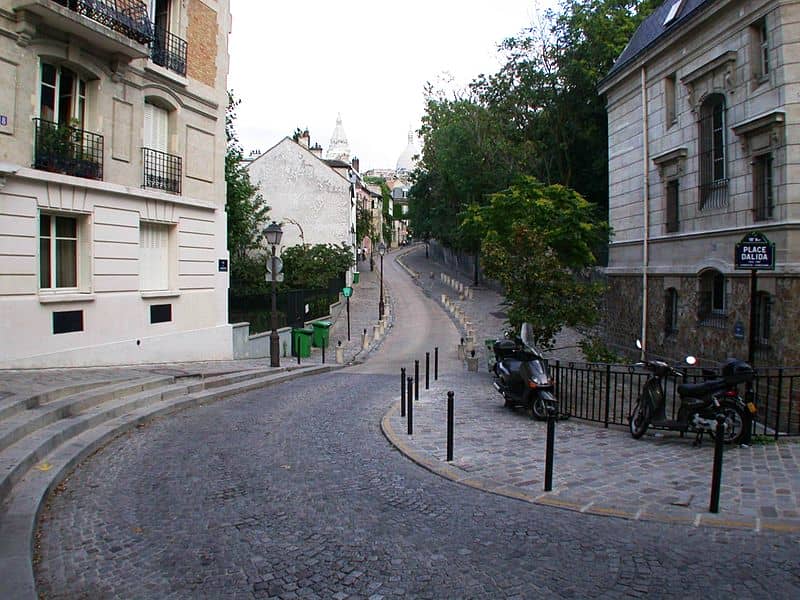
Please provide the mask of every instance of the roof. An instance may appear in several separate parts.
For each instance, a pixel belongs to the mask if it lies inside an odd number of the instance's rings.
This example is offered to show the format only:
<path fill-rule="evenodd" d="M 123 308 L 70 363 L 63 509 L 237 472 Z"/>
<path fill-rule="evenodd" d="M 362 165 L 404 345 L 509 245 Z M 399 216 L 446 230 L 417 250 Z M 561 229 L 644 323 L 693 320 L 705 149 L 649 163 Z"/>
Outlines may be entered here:
<path fill-rule="evenodd" d="M 664 24 L 675 3 L 681 0 L 667 0 L 648 17 L 642 22 L 613 66 L 600 85 L 632 62 L 658 41 L 670 35 L 712 4 L 718 0 L 683 0 L 682 4 L 670 21 Z"/>

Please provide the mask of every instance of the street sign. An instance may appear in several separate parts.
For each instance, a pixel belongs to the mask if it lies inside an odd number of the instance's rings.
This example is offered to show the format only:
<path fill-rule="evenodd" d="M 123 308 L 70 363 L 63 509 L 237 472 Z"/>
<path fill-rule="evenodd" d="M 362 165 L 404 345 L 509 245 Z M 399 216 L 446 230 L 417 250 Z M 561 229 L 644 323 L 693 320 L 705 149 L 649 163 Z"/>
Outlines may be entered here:
<path fill-rule="evenodd" d="M 283 270 L 283 263 L 281 257 L 275 257 L 276 272 L 280 274 Z M 269 274 L 272 269 L 272 258 L 271 256 L 266 259 L 266 269 Z"/>
<path fill-rule="evenodd" d="M 281 271 L 281 273 L 277 273 L 274 279 L 275 282 L 283 282 L 284 280 L 284 275 Z M 272 274 L 268 271 L 265 275 L 265 280 L 268 284 L 269 283 L 273 281 Z"/>
<path fill-rule="evenodd" d="M 765 235 L 758 231 L 754 231 L 745 235 L 740 242 L 736 244 L 735 253 L 735 269 L 763 270 L 773 270 L 775 266 L 775 245 L 769 241 Z"/>
<path fill-rule="evenodd" d="M 348 286 L 349 287 L 344 287 L 342 290 L 344 297 L 348 298 L 352 296 L 353 288 Z"/>

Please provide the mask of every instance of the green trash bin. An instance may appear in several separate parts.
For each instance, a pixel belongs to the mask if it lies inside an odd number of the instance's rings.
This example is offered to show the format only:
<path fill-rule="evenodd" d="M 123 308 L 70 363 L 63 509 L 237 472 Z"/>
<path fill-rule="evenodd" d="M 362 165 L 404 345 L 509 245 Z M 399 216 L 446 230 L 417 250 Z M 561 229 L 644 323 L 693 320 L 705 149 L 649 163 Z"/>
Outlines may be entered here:
<path fill-rule="evenodd" d="M 298 356 L 302 358 L 310 357 L 311 353 L 311 343 L 313 334 L 313 330 L 309 328 L 292 328 L 292 338 L 294 350 L 294 356 Z"/>
<path fill-rule="evenodd" d="M 312 345 L 317 348 L 328 347 L 329 343 L 329 330 L 332 324 L 331 321 L 322 320 L 313 322 L 312 321 L 313 331 Z"/>
<path fill-rule="evenodd" d="M 353 274 L 353 280 L 352 282 L 354 285 L 359 283 L 360 277 L 360 272 L 356 271 L 354 271 Z"/>

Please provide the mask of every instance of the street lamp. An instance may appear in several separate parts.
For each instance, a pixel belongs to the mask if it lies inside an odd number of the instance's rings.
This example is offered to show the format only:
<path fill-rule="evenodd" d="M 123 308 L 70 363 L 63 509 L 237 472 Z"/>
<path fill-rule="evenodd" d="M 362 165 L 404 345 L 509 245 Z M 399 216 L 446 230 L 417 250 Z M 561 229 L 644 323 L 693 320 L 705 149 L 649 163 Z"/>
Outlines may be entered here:
<path fill-rule="evenodd" d="M 277 279 L 277 266 L 276 247 L 280 242 L 283 233 L 280 225 L 273 221 L 264 230 L 264 234 L 267 244 L 271 246 L 271 277 L 272 281 L 271 294 L 271 326 L 272 330 L 270 336 L 270 360 L 271 367 L 280 367 L 280 348 L 277 319 L 277 291 L 276 287 Z"/>
<path fill-rule="evenodd" d="M 380 242 L 378 246 L 378 252 L 380 256 L 380 289 L 379 312 L 379 320 L 383 320 L 384 314 L 384 303 L 383 280 L 383 258 L 386 251 L 386 247 L 384 242 Z"/>

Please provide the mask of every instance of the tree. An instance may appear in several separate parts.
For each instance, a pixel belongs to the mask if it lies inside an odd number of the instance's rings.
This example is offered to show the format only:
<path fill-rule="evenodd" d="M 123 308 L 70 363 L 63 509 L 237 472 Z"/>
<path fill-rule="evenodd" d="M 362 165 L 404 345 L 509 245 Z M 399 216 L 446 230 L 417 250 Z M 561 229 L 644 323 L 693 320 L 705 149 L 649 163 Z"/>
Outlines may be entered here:
<path fill-rule="evenodd" d="M 248 287 L 257 279 L 253 273 L 254 263 L 259 263 L 263 267 L 265 259 L 250 255 L 258 252 L 261 248 L 262 233 L 260 229 L 267 218 L 269 208 L 257 188 L 250 180 L 249 174 L 242 162 L 242 149 L 235 134 L 234 122 L 236 117 L 235 110 L 239 103 L 234 97 L 233 92 L 229 91 L 226 115 L 226 128 L 227 150 L 225 160 L 227 231 L 227 240 L 231 264 L 231 288 L 241 285 Z"/>
<path fill-rule="evenodd" d="M 292 246 L 284 249 L 281 256 L 283 261 L 286 280 L 284 285 L 291 289 L 307 288 L 312 289 L 326 288 L 331 280 L 339 276 L 354 264 L 353 250 L 346 244 L 335 245 L 331 244 L 313 244 Z"/>
<path fill-rule="evenodd" d="M 529 177 L 523 177 L 504 191 L 491 195 L 487 205 L 474 204 L 468 208 L 461 223 L 460 233 L 480 240 L 485 267 L 504 287 L 510 323 L 515 327 L 526 321 L 532 324 L 536 342 L 544 348 L 550 348 L 556 335 L 563 326 L 591 325 L 598 317 L 597 300 L 600 296 L 601 288 L 589 280 L 590 269 L 596 262 L 594 249 L 608 240 L 608 226 L 597 216 L 595 208 L 575 191 L 560 185 L 547 185 Z"/>

